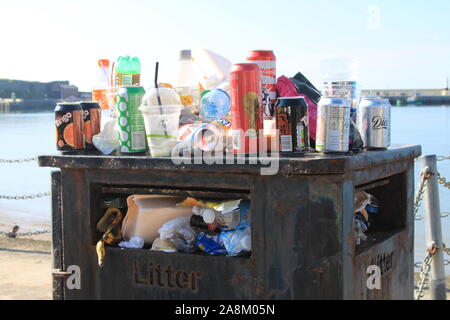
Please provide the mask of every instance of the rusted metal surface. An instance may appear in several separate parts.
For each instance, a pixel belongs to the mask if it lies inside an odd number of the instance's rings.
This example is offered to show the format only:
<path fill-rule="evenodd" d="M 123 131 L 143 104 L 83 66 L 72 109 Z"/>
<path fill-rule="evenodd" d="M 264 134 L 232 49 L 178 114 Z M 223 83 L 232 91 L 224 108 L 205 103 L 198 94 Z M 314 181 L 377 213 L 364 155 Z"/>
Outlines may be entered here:
<path fill-rule="evenodd" d="M 62 250 L 63 246 L 62 239 L 62 208 L 61 195 L 61 173 L 58 171 L 51 172 L 52 188 L 52 258 L 52 265 L 53 269 L 60 270 L 63 268 L 63 257 Z M 57 277 L 53 277 L 53 300 L 60 300 L 64 299 L 64 294 L 63 296 L 64 288 L 63 290 L 64 284 L 63 279 Z"/>
<path fill-rule="evenodd" d="M 168 159 L 153 159 L 145 157 L 103 156 L 94 155 L 44 156 L 39 158 L 41 166 L 61 166 L 61 201 L 54 197 L 53 218 L 63 231 L 54 235 L 54 243 L 62 252 L 64 267 L 77 264 L 81 271 L 81 290 L 65 288 L 62 297 L 66 299 L 388 299 L 408 299 L 412 297 L 413 275 L 413 219 L 412 215 L 414 158 L 420 154 L 420 147 L 408 146 L 350 156 L 325 156 L 312 155 L 305 158 L 283 158 L 280 162 L 280 170 L 275 176 L 263 176 L 259 174 L 260 165 L 212 166 L 190 165 L 181 170 Z M 164 194 L 212 198 L 246 198 L 251 200 L 252 254 L 249 258 L 215 257 L 199 254 L 164 253 L 142 250 L 107 247 L 104 268 L 98 268 L 95 246 L 100 236 L 95 227 L 104 212 L 104 197 L 125 197 L 133 193 Z M 359 188 L 368 189 L 383 202 L 384 209 L 370 236 L 370 241 L 359 247 L 354 246 L 354 192 Z M 382 264 L 382 291 L 370 291 L 364 286 L 368 276 L 365 272 L 369 263 Z"/>

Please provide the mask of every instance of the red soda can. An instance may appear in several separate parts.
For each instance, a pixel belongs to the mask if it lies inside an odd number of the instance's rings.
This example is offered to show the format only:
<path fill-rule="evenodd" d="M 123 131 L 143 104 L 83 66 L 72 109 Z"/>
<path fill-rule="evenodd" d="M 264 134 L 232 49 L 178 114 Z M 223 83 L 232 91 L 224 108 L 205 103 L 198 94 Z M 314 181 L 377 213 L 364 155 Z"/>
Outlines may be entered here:
<path fill-rule="evenodd" d="M 263 133 L 263 113 L 261 101 L 262 96 L 261 91 L 261 72 L 259 66 L 254 63 L 242 63 L 233 65 L 230 71 L 230 90 L 233 139 L 233 152 L 236 154 L 256 154 L 258 150 L 258 135 Z"/>
<path fill-rule="evenodd" d="M 255 63 L 260 67 L 261 71 L 261 80 L 263 97 L 264 116 L 273 116 L 274 110 L 274 106 L 276 103 L 277 96 L 276 87 L 276 57 L 272 50 L 255 50 L 248 53 L 247 61 Z"/>

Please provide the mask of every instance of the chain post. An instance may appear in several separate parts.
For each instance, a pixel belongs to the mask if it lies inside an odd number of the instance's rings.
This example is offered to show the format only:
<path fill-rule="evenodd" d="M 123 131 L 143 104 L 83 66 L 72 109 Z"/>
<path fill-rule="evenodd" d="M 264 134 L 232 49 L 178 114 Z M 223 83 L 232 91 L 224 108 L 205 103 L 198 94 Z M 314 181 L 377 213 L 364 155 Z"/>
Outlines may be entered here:
<path fill-rule="evenodd" d="M 445 271 L 443 253 L 443 251 L 438 249 L 442 247 L 442 239 L 441 216 L 439 195 L 438 176 L 436 159 L 436 155 L 431 155 L 427 156 L 422 156 L 421 159 L 424 167 L 429 167 L 429 176 L 427 180 L 427 185 L 425 189 L 424 198 L 425 220 L 425 226 L 427 245 L 432 251 L 432 260 L 430 257 L 430 267 L 431 271 L 430 282 L 430 296 L 432 300 L 446 300 L 446 294 Z"/>

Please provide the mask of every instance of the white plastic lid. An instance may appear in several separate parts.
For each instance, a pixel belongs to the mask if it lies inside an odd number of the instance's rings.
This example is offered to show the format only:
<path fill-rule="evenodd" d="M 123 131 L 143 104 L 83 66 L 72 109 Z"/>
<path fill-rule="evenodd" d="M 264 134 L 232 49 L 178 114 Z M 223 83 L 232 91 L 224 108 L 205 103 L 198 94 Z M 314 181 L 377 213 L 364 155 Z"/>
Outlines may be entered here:
<path fill-rule="evenodd" d="M 159 105 L 158 96 L 159 95 L 162 106 L 173 105 L 181 105 L 181 101 L 179 96 L 176 91 L 170 88 L 166 88 L 151 88 L 147 89 L 145 94 L 142 99 L 142 106 L 155 106 Z"/>
<path fill-rule="evenodd" d="M 203 219 L 205 223 L 209 224 L 214 223 L 215 219 L 215 214 L 214 210 L 210 209 L 204 209 L 203 214 Z"/>

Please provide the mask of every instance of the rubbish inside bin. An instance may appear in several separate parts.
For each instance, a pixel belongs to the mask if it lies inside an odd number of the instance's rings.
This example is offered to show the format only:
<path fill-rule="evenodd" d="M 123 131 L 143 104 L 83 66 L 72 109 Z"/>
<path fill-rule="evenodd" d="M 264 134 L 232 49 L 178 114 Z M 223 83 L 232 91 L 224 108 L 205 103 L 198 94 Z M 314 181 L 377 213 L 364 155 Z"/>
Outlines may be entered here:
<path fill-rule="evenodd" d="M 132 195 L 127 198 L 127 213 L 122 223 L 119 209 L 109 209 L 98 223 L 98 230 L 104 234 L 97 246 L 99 264 L 103 265 L 105 253 L 104 243 L 127 249 L 151 248 L 151 250 L 169 253 L 177 252 L 190 254 L 201 251 L 209 255 L 234 256 L 247 256 L 251 251 L 250 218 L 250 201 L 241 199 L 235 200 L 206 200 L 191 198 L 184 198 L 173 196 L 151 195 Z"/>
<path fill-rule="evenodd" d="M 371 221 L 373 220 L 375 215 L 379 212 L 380 202 L 379 200 L 370 194 L 365 192 L 359 192 L 355 194 L 354 204 L 355 212 L 355 244 L 360 245 L 362 241 L 366 241 L 368 238 L 366 234 L 370 229 Z"/>
<path fill-rule="evenodd" d="M 216 202 L 203 202 L 192 198 L 188 198 L 178 205 L 183 206 L 192 206 L 192 210 L 194 214 L 202 216 L 205 223 L 210 224 L 216 222 L 220 229 L 226 231 L 245 227 L 250 225 L 250 201 L 239 200 Z"/>
<path fill-rule="evenodd" d="M 191 228 L 190 223 L 191 217 L 180 217 L 182 218 L 177 218 L 165 223 L 159 230 L 160 238 L 162 240 L 168 240 L 174 244 L 178 252 L 189 253 L 195 252 L 197 249 L 195 245 L 196 239 L 196 232 Z"/>
<path fill-rule="evenodd" d="M 131 237 L 129 241 L 123 241 L 119 243 L 119 247 L 124 248 L 129 248 L 142 249 L 144 246 L 144 239 L 140 237 L 134 236 L 135 237 Z"/>
<path fill-rule="evenodd" d="M 199 248 L 203 251 L 210 255 L 221 255 L 223 256 L 227 254 L 227 250 L 225 248 L 220 235 L 211 235 L 207 233 L 203 232 L 202 232 L 198 234 L 196 243 L 198 247 Z"/>
<path fill-rule="evenodd" d="M 192 215 L 190 221 L 190 226 L 197 232 L 207 232 L 211 234 L 216 234 L 220 232 L 220 230 L 217 224 L 218 223 L 209 223 L 209 224 L 205 222 L 202 216 L 198 215 Z"/>
<path fill-rule="evenodd" d="M 151 195 L 133 195 L 127 198 L 128 210 L 122 225 L 122 231 L 124 239 L 127 240 L 134 236 L 138 236 L 144 239 L 146 244 L 152 244 L 155 239 L 159 237 L 158 230 L 167 222 L 180 217 L 189 217 L 193 214 L 189 208 L 177 206 L 177 205 L 183 198 L 171 196 Z"/>
<path fill-rule="evenodd" d="M 105 244 L 112 245 L 116 245 L 120 242 L 122 238 L 121 223 L 123 218 L 123 214 L 119 209 L 115 208 L 109 208 L 98 222 L 96 226 L 97 230 L 103 234 L 96 246 L 96 250 L 98 258 L 98 265 L 103 267 L 104 258 L 106 254 L 105 248 Z"/>
<path fill-rule="evenodd" d="M 177 249 L 174 243 L 173 243 L 169 240 L 163 240 L 159 238 L 156 238 L 152 245 L 151 250 L 156 251 L 160 251 L 168 253 L 173 253 L 177 252 Z"/>
<path fill-rule="evenodd" d="M 251 230 L 249 226 L 244 228 L 225 232 L 223 232 L 220 236 L 228 255 L 233 256 L 239 256 L 248 254 L 251 250 Z"/>

